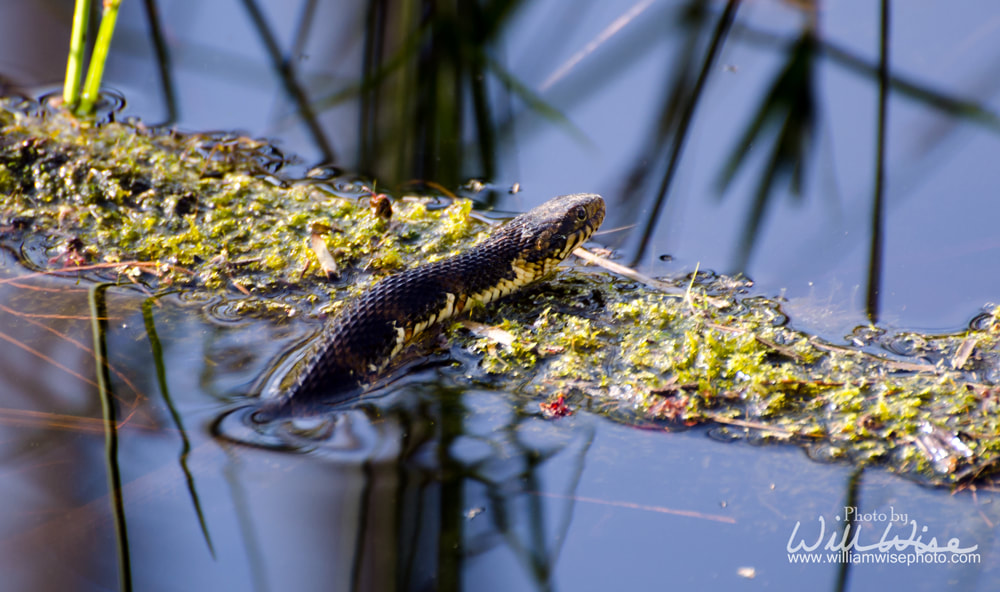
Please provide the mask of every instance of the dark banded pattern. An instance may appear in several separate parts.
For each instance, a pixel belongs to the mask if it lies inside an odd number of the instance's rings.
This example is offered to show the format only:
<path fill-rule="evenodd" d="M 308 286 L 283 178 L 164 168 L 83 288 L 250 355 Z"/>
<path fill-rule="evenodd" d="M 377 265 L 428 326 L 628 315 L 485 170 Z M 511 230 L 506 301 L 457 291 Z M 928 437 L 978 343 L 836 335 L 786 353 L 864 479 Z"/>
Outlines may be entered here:
<path fill-rule="evenodd" d="M 603 221 L 605 208 L 602 197 L 592 194 L 574 194 L 555 198 L 499 227 L 485 240 L 462 254 L 407 270 L 382 279 L 352 302 L 325 327 L 295 384 L 281 401 L 280 406 L 296 403 L 336 402 L 357 393 L 363 384 L 376 377 L 411 340 L 432 325 L 460 313 L 474 302 L 487 304 L 543 277 L 590 237 Z"/>

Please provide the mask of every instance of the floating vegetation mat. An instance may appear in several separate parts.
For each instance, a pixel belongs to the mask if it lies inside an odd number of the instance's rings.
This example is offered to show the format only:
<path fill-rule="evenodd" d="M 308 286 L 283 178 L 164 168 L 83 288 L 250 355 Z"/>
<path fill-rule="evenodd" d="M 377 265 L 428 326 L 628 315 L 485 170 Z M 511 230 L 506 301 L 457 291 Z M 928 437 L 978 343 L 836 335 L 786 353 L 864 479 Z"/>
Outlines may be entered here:
<path fill-rule="evenodd" d="M 931 484 L 954 484 L 991 475 L 1000 457 L 1000 359 L 998 311 L 991 309 L 974 318 L 967 331 L 949 336 L 885 332 L 876 327 L 858 329 L 846 345 L 833 344 L 790 328 L 778 301 L 752 295 L 748 281 L 701 273 L 677 280 L 641 281 L 599 269 L 561 269 L 551 279 L 444 328 L 461 382 L 503 389 L 537 399 L 539 412 L 556 418 L 582 407 L 631 424 L 672 429 L 710 423 L 729 437 L 802 444 L 814 458 L 877 465 Z M 473 216 L 470 200 L 411 197 L 390 200 L 333 169 L 312 170 L 300 180 L 281 176 L 285 159 L 273 146 L 233 134 L 187 134 L 110 121 L 87 124 L 32 101 L 10 99 L 0 103 L 0 176 L 2 244 L 18 253 L 27 267 L 129 281 L 148 291 L 184 289 L 221 293 L 231 301 L 230 313 L 262 316 L 283 323 L 296 316 L 328 316 L 378 277 L 404 267 L 454 254 L 479 240 L 490 228 Z"/>
<path fill-rule="evenodd" d="M 347 297 L 361 291 L 372 277 L 423 261 L 452 255 L 488 233 L 489 227 L 470 218 L 471 201 L 410 197 L 387 206 L 384 197 L 332 169 L 314 169 L 303 179 L 292 181 L 277 175 L 287 161 L 274 146 L 234 134 L 181 134 L 165 129 L 147 129 L 139 123 L 84 123 L 65 113 L 32 102 L 0 99 L 0 188 L 5 243 L 17 243 L 27 264 L 40 270 L 61 266 L 98 267 L 153 289 L 176 286 L 233 292 L 244 297 L 235 311 L 293 315 L 300 311 L 331 312 Z"/>

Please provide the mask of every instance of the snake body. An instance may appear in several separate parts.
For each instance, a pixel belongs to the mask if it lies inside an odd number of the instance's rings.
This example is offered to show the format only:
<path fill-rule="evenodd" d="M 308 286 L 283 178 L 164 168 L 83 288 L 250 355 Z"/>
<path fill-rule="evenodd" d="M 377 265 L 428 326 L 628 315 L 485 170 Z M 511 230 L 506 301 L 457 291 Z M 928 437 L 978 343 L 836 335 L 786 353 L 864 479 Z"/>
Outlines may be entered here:
<path fill-rule="evenodd" d="M 590 237 L 603 221 L 605 208 L 602 198 L 594 194 L 573 194 L 555 198 L 515 218 L 497 229 L 483 241 L 465 252 L 449 258 L 415 267 L 382 279 L 354 300 L 324 328 L 295 383 L 282 398 L 283 406 L 297 402 L 337 402 L 378 375 L 409 342 L 434 324 L 460 313 L 473 303 L 486 304 L 511 293 L 543 277 Z"/>

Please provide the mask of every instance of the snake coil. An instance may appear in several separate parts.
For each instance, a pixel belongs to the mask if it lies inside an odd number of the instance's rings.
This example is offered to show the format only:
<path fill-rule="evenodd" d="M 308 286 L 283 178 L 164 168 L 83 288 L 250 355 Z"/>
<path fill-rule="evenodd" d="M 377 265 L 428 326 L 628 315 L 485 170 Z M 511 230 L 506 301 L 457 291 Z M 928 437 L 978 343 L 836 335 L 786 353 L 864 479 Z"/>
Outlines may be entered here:
<path fill-rule="evenodd" d="M 511 293 L 541 278 L 550 272 L 578 246 L 584 243 L 600 225 L 605 215 L 604 199 L 594 194 L 573 194 L 554 198 L 501 226 L 482 242 L 465 252 L 449 258 L 415 267 L 382 279 L 354 300 L 324 328 L 294 385 L 271 408 L 286 408 L 297 403 L 338 402 L 359 392 L 362 385 L 378 375 L 401 350 L 419 334 L 436 323 L 460 313 L 472 303 L 486 304 Z"/>

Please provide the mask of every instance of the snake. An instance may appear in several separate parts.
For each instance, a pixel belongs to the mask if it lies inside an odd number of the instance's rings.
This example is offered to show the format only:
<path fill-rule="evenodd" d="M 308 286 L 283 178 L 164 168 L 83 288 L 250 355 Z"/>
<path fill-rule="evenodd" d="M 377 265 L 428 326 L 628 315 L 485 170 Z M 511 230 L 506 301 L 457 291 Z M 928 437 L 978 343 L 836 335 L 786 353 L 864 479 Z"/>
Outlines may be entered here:
<path fill-rule="evenodd" d="M 278 409 L 287 409 L 299 403 L 336 403 L 357 393 L 379 376 L 408 344 L 429 328 L 477 304 L 485 305 L 504 297 L 548 275 L 579 246 L 588 240 L 601 224 L 605 215 L 604 201 L 598 194 L 580 193 L 556 197 L 498 227 L 480 243 L 457 255 L 421 265 L 384 277 L 351 301 L 324 326 L 294 383 L 270 405 L 271 412 L 258 413 L 258 418 L 266 418 Z"/>

